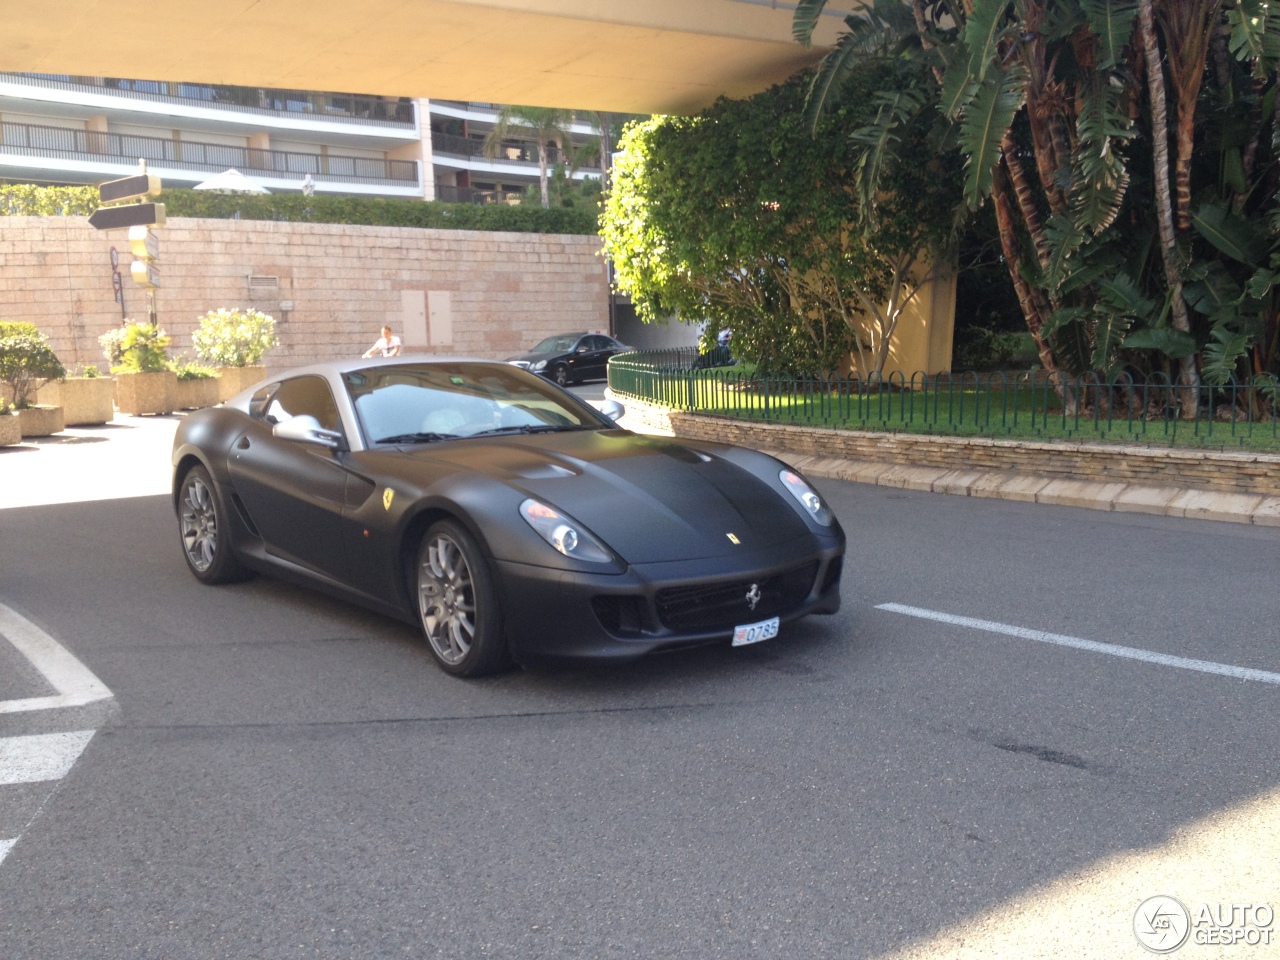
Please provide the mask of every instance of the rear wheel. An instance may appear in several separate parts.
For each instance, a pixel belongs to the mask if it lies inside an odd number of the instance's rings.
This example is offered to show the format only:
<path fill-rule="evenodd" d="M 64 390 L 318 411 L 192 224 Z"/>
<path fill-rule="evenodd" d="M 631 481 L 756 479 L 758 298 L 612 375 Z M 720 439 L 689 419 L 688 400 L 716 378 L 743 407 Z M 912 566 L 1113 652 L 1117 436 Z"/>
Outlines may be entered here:
<path fill-rule="evenodd" d="M 183 553 L 189 569 L 196 578 L 209 585 L 243 580 L 249 573 L 234 554 L 228 517 L 219 492 L 204 466 L 194 466 L 184 475 L 179 489 L 178 516 Z"/>
<path fill-rule="evenodd" d="M 503 637 L 501 610 L 487 562 L 479 546 L 466 530 L 453 521 L 441 521 L 431 527 L 422 541 L 417 558 L 416 585 L 420 622 L 432 653 L 444 671 L 459 676 L 479 676 L 506 668 L 511 662 Z"/>

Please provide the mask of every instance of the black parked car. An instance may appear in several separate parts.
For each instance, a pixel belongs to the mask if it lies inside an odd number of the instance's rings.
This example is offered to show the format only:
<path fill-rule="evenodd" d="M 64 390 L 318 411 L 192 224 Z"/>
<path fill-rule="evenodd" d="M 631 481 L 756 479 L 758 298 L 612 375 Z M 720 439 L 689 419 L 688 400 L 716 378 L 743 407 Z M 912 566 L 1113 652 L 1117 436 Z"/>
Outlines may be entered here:
<path fill-rule="evenodd" d="M 824 500 L 798 473 L 766 454 L 721 444 L 638 436 L 615 426 L 622 407 L 612 401 L 603 412 L 544 380 L 499 361 L 402 357 L 338 362 L 295 369 L 264 382 L 222 405 L 185 416 L 175 434 L 173 501 L 186 565 L 205 584 L 233 581 L 253 570 L 288 578 L 419 625 L 442 669 L 457 675 L 476 675 L 540 657 L 629 658 L 652 651 L 718 641 L 740 645 L 772 639 L 788 620 L 837 610 L 845 536 Z"/>
<path fill-rule="evenodd" d="M 550 379 L 561 385 L 607 377 L 607 365 L 610 357 L 634 349 L 619 343 L 611 337 L 601 334 L 571 333 L 546 338 L 525 354 L 508 359 L 508 363 Z"/>

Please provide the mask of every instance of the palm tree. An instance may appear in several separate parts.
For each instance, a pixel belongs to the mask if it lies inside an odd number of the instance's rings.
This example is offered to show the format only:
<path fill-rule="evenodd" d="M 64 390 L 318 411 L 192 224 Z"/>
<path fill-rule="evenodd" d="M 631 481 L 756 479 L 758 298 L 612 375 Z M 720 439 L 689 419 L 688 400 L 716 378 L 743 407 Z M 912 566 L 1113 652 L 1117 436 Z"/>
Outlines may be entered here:
<path fill-rule="evenodd" d="M 499 155 L 504 140 L 511 136 L 513 130 L 526 131 L 531 134 L 537 145 L 539 164 L 539 176 L 541 203 L 544 208 L 550 207 L 548 166 L 550 145 L 554 143 L 562 153 L 569 141 L 569 133 L 574 117 L 573 111 L 556 108 L 506 105 L 500 109 L 495 125 L 484 141 L 485 154 L 491 158 Z"/>

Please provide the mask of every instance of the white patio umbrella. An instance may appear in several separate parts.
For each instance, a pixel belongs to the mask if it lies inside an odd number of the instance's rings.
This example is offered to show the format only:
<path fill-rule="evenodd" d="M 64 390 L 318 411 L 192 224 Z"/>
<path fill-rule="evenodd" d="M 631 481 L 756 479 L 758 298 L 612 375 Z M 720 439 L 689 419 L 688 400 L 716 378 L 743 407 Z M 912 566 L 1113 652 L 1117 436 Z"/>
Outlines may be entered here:
<path fill-rule="evenodd" d="M 268 194 L 269 191 L 234 169 L 229 169 L 196 185 L 193 189 L 200 190 L 208 190 L 226 193 Z"/>

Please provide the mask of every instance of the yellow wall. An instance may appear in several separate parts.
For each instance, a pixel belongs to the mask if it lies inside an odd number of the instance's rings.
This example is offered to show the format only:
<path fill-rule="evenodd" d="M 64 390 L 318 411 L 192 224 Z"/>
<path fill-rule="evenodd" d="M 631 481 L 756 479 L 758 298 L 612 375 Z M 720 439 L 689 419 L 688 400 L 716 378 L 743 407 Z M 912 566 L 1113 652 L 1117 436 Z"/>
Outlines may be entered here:
<path fill-rule="evenodd" d="M 954 262 L 948 260 L 932 266 L 932 274 L 906 306 L 890 341 L 889 356 L 883 371 L 885 378 L 901 376 L 908 380 L 916 373 L 932 374 L 951 371 L 956 293 L 956 272 Z M 870 342 L 868 317 L 862 315 L 863 343 Z M 851 358 L 851 368 L 865 375 L 855 353 Z M 926 264 L 917 275 L 926 275 L 930 268 Z"/>

